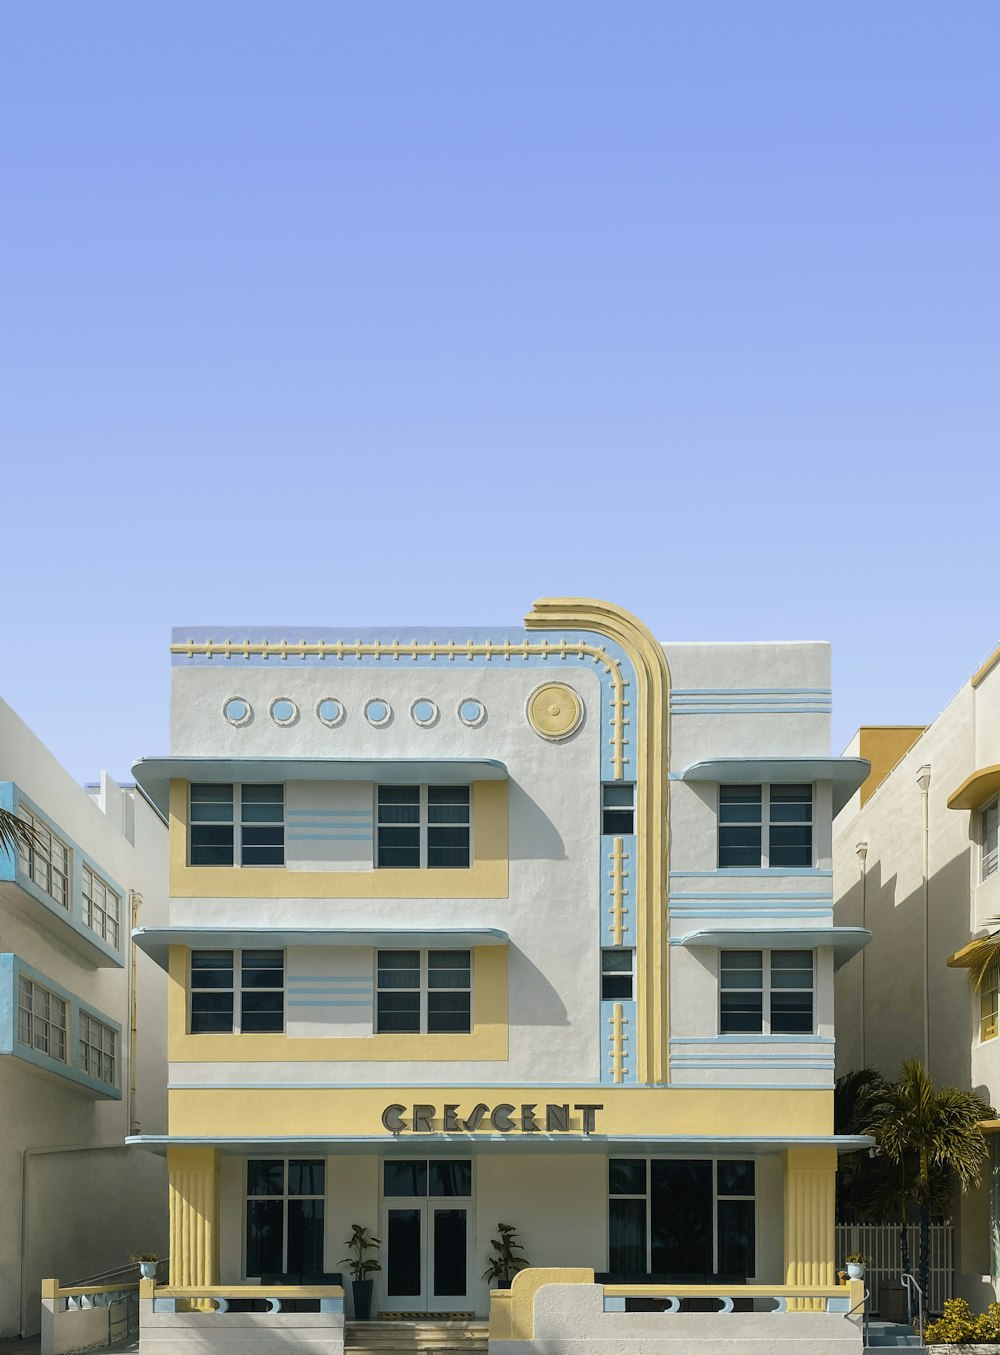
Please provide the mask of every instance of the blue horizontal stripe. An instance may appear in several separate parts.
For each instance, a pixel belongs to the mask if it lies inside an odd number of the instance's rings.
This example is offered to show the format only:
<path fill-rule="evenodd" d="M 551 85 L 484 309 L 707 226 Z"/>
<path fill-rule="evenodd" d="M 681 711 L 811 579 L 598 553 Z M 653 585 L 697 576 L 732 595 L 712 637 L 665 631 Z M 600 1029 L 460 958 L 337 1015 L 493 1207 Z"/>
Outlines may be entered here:
<path fill-rule="evenodd" d="M 731 879 L 750 878 L 778 878 L 793 877 L 832 878 L 832 869 L 808 868 L 717 868 L 712 870 L 694 871 L 681 871 L 673 870 L 669 872 L 670 878 L 717 878 L 721 882 Z"/>
<path fill-rule="evenodd" d="M 690 907 L 670 908 L 670 916 L 674 918 L 702 918 L 707 914 L 714 916 L 731 916 L 743 919 L 750 917 L 766 918 L 770 917 L 787 919 L 790 913 L 807 918 L 833 918 L 832 909 L 824 910 L 804 907 L 780 910 L 762 909 L 751 912 L 725 905 L 718 905 L 699 909 Z"/>
<path fill-rule="evenodd" d="M 321 1009 L 329 1007 L 350 1007 L 359 1009 L 370 1010 L 371 1006 L 370 998 L 367 1002 L 362 998 L 324 998 L 315 999 L 303 998 L 287 998 L 287 1006 L 308 1007 L 316 1009 Z"/>
<path fill-rule="evenodd" d="M 754 695 L 832 696 L 832 688 L 734 688 L 708 688 L 685 689 L 675 688 L 670 692 L 671 697 L 726 696 L 741 694 Z"/>
<path fill-rule="evenodd" d="M 803 1044 L 817 1045 L 824 1044 L 835 1045 L 835 1037 L 824 1037 L 816 1035 L 792 1035 L 776 1033 L 765 1034 L 759 1033 L 741 1033 L 694 1037 L 669 1037 L 669 1044 L 750 1044 L 754 1043 Z"/>
<path fill-rule="evenodd" d="M 372 842 L 371 833 L 349 833 L 339 832 L 317 833 L 290 832 L 286 834 L 287 841 L 305 841 L 314 840 L 331 841 L 336 840 L 345 841 L 361 841 Z"/>
<path fill-rule="evenodd" d="M 316 808 L 288 808 L 285 812 L 289 815 L 312 817 L 332 817 L 373 818 L 373 811 L 364 809 L 338 809 Z"/>
<path fill-rule="evenodd" d="M 685 715 L 768 714 L 796 713 L 807 714 L 832 714 L 832 707 L 804 706 L 723 706 L 694 706 L 688 707 L 671 705 L 670 714 L 674 716 Z"/>
<path fill-rule="evenodd" d="M 809 1070 L 813 1071 L 834 1072 L 834 1063 L 822 1065 L 809 1062 L 792 1062 L 757 1064 L 732 1063 L 724 1061 L 708 1061 L 700 1062 L 671 1060 L 671 1065 L 679 1070 L 684 1069 L 730 1069 L 737 1071 L 746 1072 L 755 1066 L 762 1071 Z"/>

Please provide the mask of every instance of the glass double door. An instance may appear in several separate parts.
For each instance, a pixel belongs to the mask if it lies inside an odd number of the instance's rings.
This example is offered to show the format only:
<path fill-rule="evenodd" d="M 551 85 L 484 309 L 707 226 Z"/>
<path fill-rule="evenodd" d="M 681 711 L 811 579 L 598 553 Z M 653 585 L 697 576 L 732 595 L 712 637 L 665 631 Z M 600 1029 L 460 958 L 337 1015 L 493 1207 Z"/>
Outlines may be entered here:
<path fill-rule="evenodd" d="M 383 1162 L 383 1230 L 382 1313 L 468 1311 L 473 1230 L 472 1205 L 472 1173 L 470 1160 L 401 1159 Z"/>

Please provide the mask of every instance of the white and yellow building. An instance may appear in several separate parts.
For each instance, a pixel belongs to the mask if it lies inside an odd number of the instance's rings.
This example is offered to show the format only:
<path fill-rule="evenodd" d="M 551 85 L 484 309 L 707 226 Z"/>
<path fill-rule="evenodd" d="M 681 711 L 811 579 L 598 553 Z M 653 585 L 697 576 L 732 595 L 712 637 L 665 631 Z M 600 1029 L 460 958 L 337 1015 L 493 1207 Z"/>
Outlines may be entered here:
<path fill-rule="evenodd" d="M 171 755 L 139 762 L 134 775 L 170 821 L 170 923 L 138 929 L 138 945 L 169 972 L 169 1133 L 134 1140 L 166 1155 L 170 1180 L 172 1283 L 176 1291 L 345 1272 L 346 1237 L 358 1222 L 382 1239 L 375 1308 L 383 1314 L 487 1314 L 489 1245 L 500 1221 L 516 1226 L 532 1266 L 644 1283 L 831 1287 L 834 1283 L 834 1180 L 839 1143 L 833 1132 L 833 969 L 866 941 L 863 928 L 833 926 L 831 820 L 868 771 L 863 760 L 829 757 L 829 648 L 823 643 L 661 644 L 628 612 L 587 599 L 538 601 L 521 629 L 347 632 L 331 630 L 187 629 L 174 633 Z"/>

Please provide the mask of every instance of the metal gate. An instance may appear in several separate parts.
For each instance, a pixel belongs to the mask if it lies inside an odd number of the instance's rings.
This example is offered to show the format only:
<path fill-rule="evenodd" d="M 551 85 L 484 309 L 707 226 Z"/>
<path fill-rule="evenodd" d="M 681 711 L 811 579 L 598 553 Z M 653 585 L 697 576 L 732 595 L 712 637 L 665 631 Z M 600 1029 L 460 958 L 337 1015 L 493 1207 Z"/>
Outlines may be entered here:
<path fill-rule="evenodd" d="M 848 1254 L 856 1252 L 870 1256 L 873 1260 L 866 1272 L 866 1283 L 871 1292 L 870 1304 L 873 1311 L 879 1311 L 879 1284 L 882 1279 L 898 1281 L 900 1276 L 900 1225 L 836 1225 L 836 1249 L 838 1266 L 843 1266 L 843 1258 Z M 945 1299 L 953 1297 L 953 1224 L 932 1224 L 930 1230 L 930 1255 L 929 1292 L 925 1298 L 928 1312 L 941 1313 Z M 909 1224 L 907 1228 L 912 1270 L 916 1274 L 919 1249 L 919 1224 Z"/>

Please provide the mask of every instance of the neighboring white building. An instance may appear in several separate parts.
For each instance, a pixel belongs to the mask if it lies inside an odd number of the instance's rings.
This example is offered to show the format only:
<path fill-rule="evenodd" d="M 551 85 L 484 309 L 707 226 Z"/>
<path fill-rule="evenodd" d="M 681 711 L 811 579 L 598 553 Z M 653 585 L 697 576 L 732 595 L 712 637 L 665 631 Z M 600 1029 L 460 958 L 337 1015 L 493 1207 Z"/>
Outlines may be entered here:
<path fill-rule="evenodd" d="M 329 630 L 187 629 L 174 633 L 171 755 L 140 761 L 134 775 L 170 823 L 170 923 L 142 919 L 137 943 L 169 971 L 170 1132 L 143 1131 L 136 1141 L 165 1152 L 171 1177 L 172 1302 L 199 1287 L 340 1272 L 350 1226 L 358 1221 L 384 1239 L 375 1306 L 383 1313 L 487 1312 L 484 1266 L 500 1219 L 518 1227 L 531 1263 L 703 1284 L 834 1284 L 833 1194 L 838 1142 L 833 1133 L 833 967 L 865 943 L 861 929 L 833 927 L 832 816 L 869 771 L 866 762 L 829 757 L 830 653 L 826 643 L 657 644 L 636 619 L 609 605 L 567 598 L 538 603 L 522 629 L 337 633 Z"/>
<path fill-rule="evenodd" d="M 0 1337 L 39 1331 L 39 1280 L 48 1274 L 72 1282 L 127 1263 L 133 1249 L 166 1251 L 166 1181 L 162 1161 L 124 1146 L 127 1134 L 161 1129 L 166 1120 L 164 975 L 141 953 L 135 964 L 137 1042 L 130 1037 L 132 976 L 130 935 L 135 909 L 141 922 L 154 922 L 165 914 L 167 832 L 164 823 L 137 791 L 121 787 L 104 774 L 99 787 L 81 788 L 8 706 L 0 701 L 0 804 L 31 822 L 44 840 L 44 850 L 16 856 L 0 851 L 0 1201 Z"/>
<path fill-rule="evenodd" d="M 834 868 L 837 924 L 863 926 L 872 932 L 871 944 L 839 972 L 837 986 L 837 1075 L 866 1065 L 895 1077 L 904 1057 L 923 1060 L 936 1084 L 973 1088 L 994 1106 L 1000 1105 L 1000 1042 L 997 1037 L 997 992 L 973 995 L 959 954 L 973 938 L 995 931 L 1000 910 L 997 827 L 1000 782 L 1000 653 L 999 649 L 964 685 L 929 727 L 862 727 L 846 752 L 870 758 L 872 775 L 835 821 Z M 982 1307 L 1000 1292 L 1000 1158 L 993 1133 L 991 1167 L 980 1189 L 964 1198 L 956 1221 L 955 1292 Z"/>

